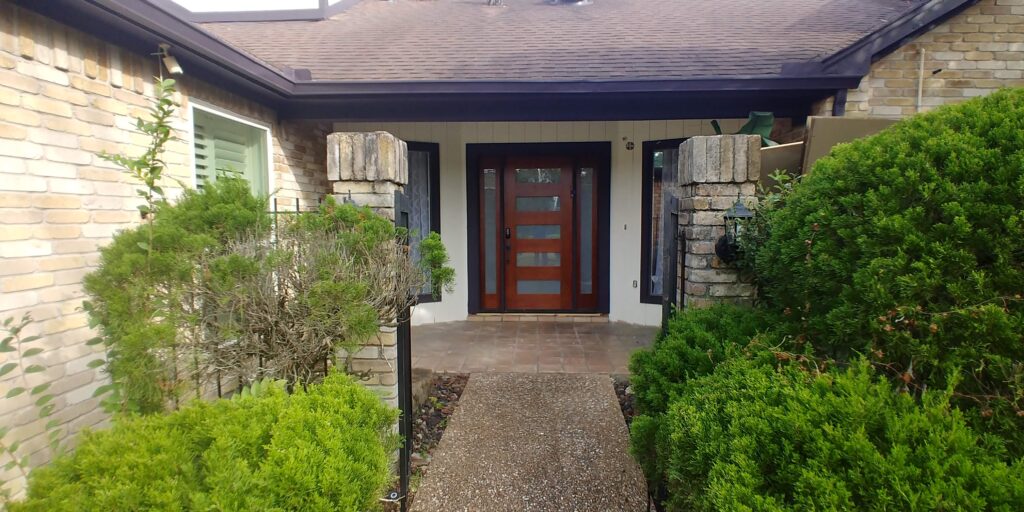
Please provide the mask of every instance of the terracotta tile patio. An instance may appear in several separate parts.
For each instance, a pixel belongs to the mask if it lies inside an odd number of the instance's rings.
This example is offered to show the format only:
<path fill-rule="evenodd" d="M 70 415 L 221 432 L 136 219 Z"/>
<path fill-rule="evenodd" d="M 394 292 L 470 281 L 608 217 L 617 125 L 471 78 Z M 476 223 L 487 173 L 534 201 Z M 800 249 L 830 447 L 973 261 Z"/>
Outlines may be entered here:
<path fill-rule="evenodd" d="M 619 323 L 500 322 L 483 322 L 465 321 L 412 327 L 413 368 L 424 368 L 440 372 L 540 372 L 628 374 L 628 358 L 632 352 L 651 345 L 658 328 Z"/>

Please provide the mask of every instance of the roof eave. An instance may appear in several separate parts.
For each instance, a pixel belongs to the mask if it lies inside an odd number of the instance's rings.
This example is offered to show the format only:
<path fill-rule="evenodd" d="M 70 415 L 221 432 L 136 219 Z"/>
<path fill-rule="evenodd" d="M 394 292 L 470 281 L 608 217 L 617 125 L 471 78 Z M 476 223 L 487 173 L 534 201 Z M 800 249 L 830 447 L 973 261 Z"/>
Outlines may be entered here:
<path fill-rule="evenodd" d="M 478 81 L 314 81 L 296 82 L 291 97 L 298 99 L 327 98 L 342 98 L 348 96 L 396 96 L 416 94 L 440 95 L 445 94 L 475 95 L 562 94 L 631 94 L 654 93 L 704 93 L 731 92 L 831 90 L 856 87 L 863 75 L 819 75 L 811 76 L 708 77 L 683 79 L 626 80 L 544 81 L 517 80 L 509 81 L 484 80 Z"/>
<path fill-rule="evenodd" d="M 922 34 L 930 30 L 978 2 L 980 0 L 929 0 L 894 21 L 883 26 L 847 47 L 827 57 L 820 62 L 820 70 L 824 73 L 856 74 L 865 75 L 869 71 L 870 65 Z"/>

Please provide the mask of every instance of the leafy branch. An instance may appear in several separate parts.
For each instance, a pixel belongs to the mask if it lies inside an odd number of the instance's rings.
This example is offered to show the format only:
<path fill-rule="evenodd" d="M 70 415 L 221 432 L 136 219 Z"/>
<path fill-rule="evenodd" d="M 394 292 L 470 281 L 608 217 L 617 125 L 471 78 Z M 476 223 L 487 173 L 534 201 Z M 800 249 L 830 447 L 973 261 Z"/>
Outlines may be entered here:
<path fill-rule="evenodd" d="M 21 367 L 20 378 L 12 381 L 13 386 L 4 393 L 4 400 L 11 401 L 27 394 L 32 401 L 31 406 L 35 408 L 39 419 L 44 419 L 52 416 L 56 407 L 54 394 L 49 392 L 53 380 L 36 385 L 30 384 L 28 375 L 43 373 L 46 367 L 33 361 L 44 352 L 44 348 L 30 345 L 40 340 L 39 335 L 23 336 L 23 332 L 32 322 L 31 316 L 27 313 L 17 322 L 14 317 L 9 317 L 4 320 L 2 326 L 5 335 L 0 344 L 0 353 L 8 354 L 9 361 L 0 366 L 0 378 L 5 377 Z M 17 468 L 22 478 L 27 478 L 30 471 L 29 454 L 22 453 L 25 439 L 7 440 L 12 430 L 10 426 L 1 426 L 0 431 L 0 452 L 8 461 L 1 467 L 5 473 Z M 60 428 L 61 422 L 56 419 L 49 419 L 44 427 L 52 457 L 62 453 L 61 438 L 64 431 Z M 89 368 L 94 368 L 103 363 L 101 358 L 98 364 L 94 361 L 89 363 Z M 0 494 L 4 499 L 9 498 L 8 492 L 5 488 Z M 8 483 L 0 480 L 0 485 Z"/>

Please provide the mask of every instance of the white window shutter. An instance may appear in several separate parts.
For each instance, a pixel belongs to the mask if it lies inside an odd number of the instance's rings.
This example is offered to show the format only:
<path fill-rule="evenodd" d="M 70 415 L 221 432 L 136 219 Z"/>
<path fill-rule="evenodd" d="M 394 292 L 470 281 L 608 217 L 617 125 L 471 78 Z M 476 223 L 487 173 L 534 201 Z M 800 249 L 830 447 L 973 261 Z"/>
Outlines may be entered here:
<path fill-rule="evenodd" d="M 266 152 L 266 131 L 259 128 L 197 110 L 195 117 L 195 136 L 197 185 L 208 179 L 215 179 L 222 174 L 235 174 L 249 182 L 254 194 L 262 196 L 267 194 L 268 170 Z"/>

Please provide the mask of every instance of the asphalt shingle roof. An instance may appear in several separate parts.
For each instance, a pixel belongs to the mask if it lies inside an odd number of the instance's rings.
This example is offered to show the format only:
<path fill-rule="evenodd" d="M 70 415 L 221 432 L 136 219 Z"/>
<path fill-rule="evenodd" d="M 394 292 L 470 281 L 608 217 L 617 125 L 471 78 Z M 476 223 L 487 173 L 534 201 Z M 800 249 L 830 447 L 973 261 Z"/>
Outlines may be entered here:
<path fill-rule="evenodd" d="M 778 75 L 784 63 L 812 61 L 833 54 L 919 5 L 924 0 L 595 0 L 589 5 L 554 5 L 548 0 L 504 0 L 505 6 L 488 6 L 486 0 L 364 0 L 327 20 L 314 21 L 206 23 L 202 27 L 232 45 L 277 68 L 309 68 L 314 80 L 365 81 L 526 80 L 565 81 L 770 76 Z"/>

